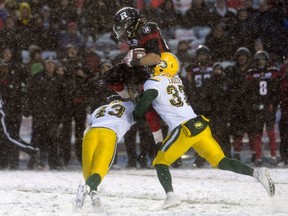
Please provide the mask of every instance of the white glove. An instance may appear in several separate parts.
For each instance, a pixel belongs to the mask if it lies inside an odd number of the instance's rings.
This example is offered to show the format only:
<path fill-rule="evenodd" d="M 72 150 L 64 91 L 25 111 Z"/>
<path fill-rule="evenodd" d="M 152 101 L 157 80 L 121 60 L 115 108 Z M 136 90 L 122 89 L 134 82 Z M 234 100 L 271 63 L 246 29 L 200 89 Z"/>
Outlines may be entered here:
<path fill-rule="evenodd" d="M 124 58 L 123 60 L 125 64 L 129 67 L 133 67 L 131 64 L 132 59 L 133 61 L 133 50 L 129 50 L 127 54 Z"/>

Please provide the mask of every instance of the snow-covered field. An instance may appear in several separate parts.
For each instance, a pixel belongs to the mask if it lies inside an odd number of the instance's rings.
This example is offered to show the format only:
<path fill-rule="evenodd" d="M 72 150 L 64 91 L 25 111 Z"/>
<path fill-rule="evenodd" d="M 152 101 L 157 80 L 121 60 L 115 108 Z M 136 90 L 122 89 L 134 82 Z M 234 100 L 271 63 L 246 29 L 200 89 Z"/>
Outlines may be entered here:
<path fill-rule="evenodd" d="M 30 171 L 26 170 L 14 171 L 0 171 L 0 216 L 69 216 L 73 215 L 86 216 L 94 215 L 149 216 L 166 216 L 217 215 L 276 216 L 288 216 L 288 169 L 271 169 L 271 176 L 276 184 L 276 194 L 274 198 L 269 197 L 263 187 L 254 179 L 250 177 L 238 175 L 225 171 L 216 170 L 211 168 L 197 169 L 172 169 L 171 172 L 174 177 L 173 182 L 175 191 L 180 197 L 182 203 L 179 207 L 163 210 L 160 208 L 165 198 L 165 194 L 157 179 L 155 170 L 151 169 L 123 170 L 111 170 L 102 183 L 99 189 L 102 205 L 100 208 L 92 208 L 89 197 L 87 197 L 86 201 L 81 211 L 75 211 L 72 204 L 78 184 L 83 181 L 80 167 L 73 170 L 59 171 Z"/>

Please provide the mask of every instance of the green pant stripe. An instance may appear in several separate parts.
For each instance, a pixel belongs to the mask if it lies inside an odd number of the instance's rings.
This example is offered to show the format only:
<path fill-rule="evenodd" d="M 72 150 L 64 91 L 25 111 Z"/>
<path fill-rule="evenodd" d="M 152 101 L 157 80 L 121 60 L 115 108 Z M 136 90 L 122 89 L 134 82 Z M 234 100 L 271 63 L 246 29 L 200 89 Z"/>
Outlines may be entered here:
<path fill-rule="evenodd" d="M 113 145 L 115 146 L 113 155 L 111 160 L 109 164 L 109 171 L 110 169 L 113 164 L 113 162 L 116 156 L 117 145 L 118 141 L 117 142 L 118 138 L 116 138 L 116 143 Z"/>
<path fill-rule="evenodd" d="M 168 137 L 170 138 L 166 140 L 162 148 L 161 147 L 161 151 L 167 151 L 170 147 L 178 138 L 180 134 L 181 128 L 182 127 L 177 127 L 176 129 L 175 127 L 174 133 L 172 130 L 172 133 L 170 137 Z"/>

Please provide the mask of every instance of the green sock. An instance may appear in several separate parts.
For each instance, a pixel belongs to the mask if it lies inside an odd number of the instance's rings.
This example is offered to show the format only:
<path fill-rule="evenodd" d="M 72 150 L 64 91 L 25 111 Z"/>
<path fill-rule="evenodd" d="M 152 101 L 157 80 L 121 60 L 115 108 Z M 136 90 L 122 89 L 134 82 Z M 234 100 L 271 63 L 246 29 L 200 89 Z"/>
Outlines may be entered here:
<path fill-rule="evenodd" d="M 172 181 L 171 172 L 170 174 L 169 167 L 167 165 L 157 164 L 159 165 L 155 165 L 155 170 L 156 168 L 158 178 L 160 182 L 166 193 L 171 192 L 173 192 Z"/>
<path fill-rule="evenodd" d="M 237 160 L 232 159 L 225 157 L 219 162 L 218 167 L 219 169 L 224 170 L 228 170 L 237 173 L 245 175 L 253 176 L 254 169 L 248 166 Z"/>
<path fill-rule="evenodd" d="M 101 181 L 101 176 L 99 174 L 95 173 L 96 174 L 92 174 L 86 181 L 86 184 L 90 187 L 90 191 L 94 190 L 97 191 L 97 188 Z"/>

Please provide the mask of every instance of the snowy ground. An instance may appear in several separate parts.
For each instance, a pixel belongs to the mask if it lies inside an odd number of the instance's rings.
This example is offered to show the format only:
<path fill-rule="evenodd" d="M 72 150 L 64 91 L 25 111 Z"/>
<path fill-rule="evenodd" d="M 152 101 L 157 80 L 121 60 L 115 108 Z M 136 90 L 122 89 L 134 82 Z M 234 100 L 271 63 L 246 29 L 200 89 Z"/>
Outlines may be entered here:
<path fill-rule="evenodd" d="M 75 211 L 72 204 L 78 184 L 83 181 L 80 167 L 71 170 L 61 171 L 30 171 L 26 170 L 14 171 L 0 171 L 0 215 L 15 216 L 66 216 L 70 215 L 81 216 L 96 215 L 159 216 L 163 216 L 220 215 L 275 216 L 288 215 L 288 169 L 271 169 L 271 175 L 276 184 L 276 194 L 274 198 L 269 197 L 264 189 L 255 179 L 245 176 L 238 175 L 225 171 L 216 170 L 211 168 L 197 169 L 188 169 L 184 168 L 171 170 L 174 177 L 173 181 L 175 191 L 180 197 L 182 204 L 178 207 L 163 211 L 160 207 L 166 197 L 157 179 L 154 169 L 120 170 L 111 170 L 104 180 L 99 190 L 102 204 L 101 208 L 92 208 L 88 197 L 81 211 Z"/>
<path fill-rule="evenodd" d="M 72 203 L 75 197 L 75 193 L 79 183 L 84 183 L 79 162 L 74 160 L 66 171 L 30 171 L 26 169 L 27 155 L 22 153 L 20 171 L 0 171 L 0 216 L 88 216 L 92 215 L 127 216 L 213 216 L 227 215 L 232 216 L 288 216 L 288 167 L 281 169 L 271 169 L 271 176 L 276 184 L 276 195 L 272 198 L 268 196 L 264 188 L 253 178 L 232 173 L 213 169 L 206 165 L 204 169 L 191 168 L 193 163 L 193 153 L 184 156 L 183 165 L 180 169 L 171 169 L 175 191 L 183 203 L 178 207 L 167 210 L 160 210 L 165 198 L 164 192 L 157 179 L 155 169 L 143 169 L 131 170 L 123 169 L 110 171 L 102 183 L 99 189 L 102 204 L 101 208 L 93 209 L 88 197 L 81 211 L 75 211 Z M 25 118 L 23 122 L 22 133 L 22 138 L 29 141 L 31 133 L 31 119 Z M 122 168 L 126 166 L 127 160 L 123 145 L 119 145 L 118 163 Z M 242 161 L 249 162 L 251 156 L 247 142 L 241 155 Z M 265 158 L 269 158 L 269 151 L 265 151 Z M 267 144 L 263 146 L 263 150 L 267 149 Z"/>

